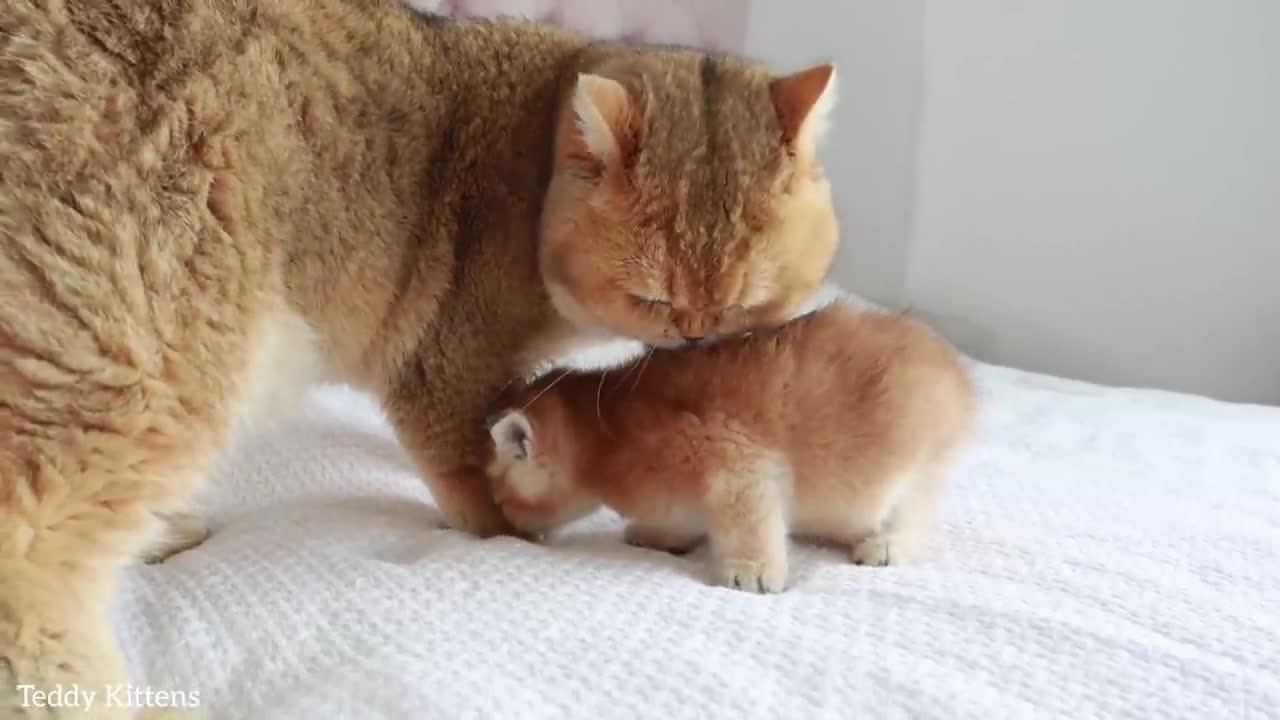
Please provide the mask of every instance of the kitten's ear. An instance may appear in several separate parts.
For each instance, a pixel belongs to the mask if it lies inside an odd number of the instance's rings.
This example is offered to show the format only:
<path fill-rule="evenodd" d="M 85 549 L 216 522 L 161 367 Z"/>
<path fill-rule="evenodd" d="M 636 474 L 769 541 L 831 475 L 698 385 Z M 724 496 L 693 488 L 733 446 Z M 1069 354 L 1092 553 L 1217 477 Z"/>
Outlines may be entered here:
<path fill-rule="evenodd" d="M 607 167 L 614 165 L 632 149 L 634 139 L 630 126 L 634 111 L 632 99 L 625 87 L 616 81 L 602 76 L 584 73 L 579 75 L 572 100 L 572 105 L 579 137 L 585 148 L 595 159 Z"/>
<path fill-rule="evenodd" d="M 525 460 L 532 454 L 534 438 L 533 429 L 528 419 L 523 412 L 516 410 L 506 412 L 490 424 L 489 431 L 499 457 L 504 457 L 510 460 Z"/>
<path fill-rule="evenodd" d="M 804 156 L 812 156 L 828 131 L 837 98 L 837 76 L 835 64 L 826 63 L 791 74 L 773 79 L 769 87 L 772 99 L 783 133 L 783 140 L 794 153 Z"/>

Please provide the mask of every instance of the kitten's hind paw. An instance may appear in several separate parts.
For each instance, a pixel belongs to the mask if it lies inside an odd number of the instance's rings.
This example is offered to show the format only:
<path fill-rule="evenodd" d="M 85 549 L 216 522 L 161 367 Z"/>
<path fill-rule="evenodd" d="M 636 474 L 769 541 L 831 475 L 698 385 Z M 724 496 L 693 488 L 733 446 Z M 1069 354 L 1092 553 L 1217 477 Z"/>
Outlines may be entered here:
<path fill-rule="evenodd" d="M 720 561 L 718 568 L 718 582 L 726 587 L 762 594 L 780 593 L 784 590 L 788 571 L 786 561 L 764 561 L 732 558 Z"/>
<path fill-rule="evenodd" d="M 633 522 L 627 525 L 624 531 L 624 540 L 629 545 L 657 550 L 679 555 L 688 553 L 701 542 L 702 538 L 701 534 L 673 530 L 661 527 Z"/>
<path fill-rule="evenodd" d="M 854 544 L 851 550 L 851 559 L 856 565 L 882 567 L 909 563 L 918 553 L 919 541 L 903 533 L 892 533 L 871 535 Z"/>

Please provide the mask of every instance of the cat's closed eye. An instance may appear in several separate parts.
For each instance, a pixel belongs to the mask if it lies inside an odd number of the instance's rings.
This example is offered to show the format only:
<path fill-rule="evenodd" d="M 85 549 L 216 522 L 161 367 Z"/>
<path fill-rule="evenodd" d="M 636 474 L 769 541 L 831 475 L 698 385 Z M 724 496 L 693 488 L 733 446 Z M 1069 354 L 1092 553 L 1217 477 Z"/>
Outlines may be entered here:
<path fill-rule="evenodd" d="M 632 293 L 631 298 L 636 304 L 644 308 L 657 312 L 666 312 L 670 310 L 672 306 L 671 302 L 665 299 L 649 296 L 642 294 Z"/>

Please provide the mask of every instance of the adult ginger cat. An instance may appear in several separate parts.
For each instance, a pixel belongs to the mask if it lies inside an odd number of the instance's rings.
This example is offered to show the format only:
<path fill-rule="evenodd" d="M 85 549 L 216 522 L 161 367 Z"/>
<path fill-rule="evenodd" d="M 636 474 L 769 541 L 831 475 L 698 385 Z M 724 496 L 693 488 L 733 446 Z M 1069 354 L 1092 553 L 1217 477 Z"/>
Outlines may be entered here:
<path fill-rule="evenodd" d="M 781 592 L 787 577 L 787 537 L 790 532 L 845 544 L 858 564 L 881 565 L 908 561 L 924 544 L 947 466 L 971 433 L 974 411 L 973 392 L 967 372 L 950 346 L 921 323 L 906 316 L 857 309 L 837 301 L 780 328 L 703 347 L 655 351 L 613 371 L 551 373 L 515 393 L 491 422 L 491 447 L 487 469 L 505 514 L 519 529 L 532 534 L 548 532 L 608 504 L 630 521 L 625 534 L 630 543 L 674 551 L 688 550 L 706 536 L 710 541 L 719 583 L 756 592 Z"/>
<path fill-rule="evenodd" d="M 124 668 L 104 613 L 119 566 L 141 552 L 156 557 L 201 539 L 202 528 L 183 509 L 236 425 L 286 403 L 312 378 L 341 379 L 375 392 L 450 524 L 483 535 L 507 530 L 481 469 L 485 413 L 508 380 L 580 339 L 619 335 L 665 346 L 776 323 L 818 286 L 835 250 L 836 232 L 829 191 L 815 154 L 835 96 L 831 65 L 779 76 L 748 60 L 667 47 L 595 43 L 570 32 L 515 21 L 467 22 L 420 16 L 384 0 L 7 0 L 0 5 L 0 717 L 22 716 L 16 685 L 94 687 L 123 680 Z"/>

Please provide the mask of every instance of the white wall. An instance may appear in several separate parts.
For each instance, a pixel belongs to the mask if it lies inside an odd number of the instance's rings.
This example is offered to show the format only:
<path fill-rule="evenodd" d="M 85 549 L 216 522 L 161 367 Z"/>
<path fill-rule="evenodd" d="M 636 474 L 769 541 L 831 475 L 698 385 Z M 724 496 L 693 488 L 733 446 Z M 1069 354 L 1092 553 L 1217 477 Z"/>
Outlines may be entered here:
<path fill-rule="evenodd" d="M 884 302 L 901 302 L 906 279 L 918 134 L 924 0 L 752 0 L 745 50 L 785 71 L 798 70 L 821 61 L 834 61 L 838 65 L 840 97 L 834 126 L 824 151 L 825 167 L 835 189 L 843 243 L 833 273 L 843 284 Z"/>
<path fill-rule="evenodd" d="M 872 298 L 916 308 L 970 352 L 985 360 L 1106 383 L 1162 387 L 1245 401 L 1280 403 L 1280 183 L 1280 3 L 1275 0 L 752 0 L 747 51 L 788 69 L 830 57 L 840 64 L 842 99 L 826 160 L 838 197 L 844 244 L 833 273 L 839 282 Z"/>
<path fill-rule="evenodd" d="M 996 362 L 1111 383 L 1166 387 L 1239 400 L 1280 403 L 1280 61 L 1280 2 L 1264 0 L 932 0 L 925 13 L 925 77 L 914 236 L 907 264 L 908 302 L 939 315 L 973 353 Z"/>

